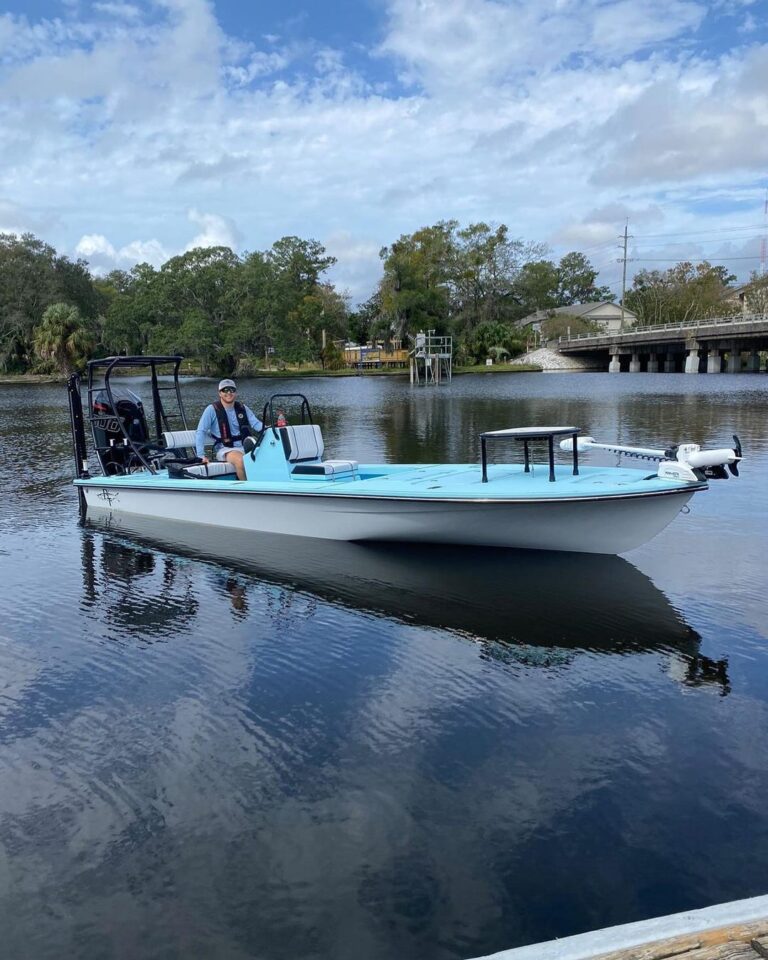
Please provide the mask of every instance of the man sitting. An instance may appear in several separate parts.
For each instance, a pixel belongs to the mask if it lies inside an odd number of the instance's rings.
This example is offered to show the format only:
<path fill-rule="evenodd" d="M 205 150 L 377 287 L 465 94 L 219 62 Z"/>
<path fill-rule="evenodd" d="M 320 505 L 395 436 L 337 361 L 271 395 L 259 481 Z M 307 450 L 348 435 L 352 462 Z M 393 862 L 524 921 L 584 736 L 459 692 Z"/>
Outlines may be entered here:
<path fill-rule="evenodd" d="M 231 463 L 235 468 L 238 480 L 245 480 L 243 439 L 262 430 L 262 423 L 247 406 L 236 400 L 237 389 L 234 381 L 230 379 L 222 379 L 218 385 L 219 399 L 205 408 L 198 424 L 196 436 L 196 454 L 205 463 L 209 462 L 204 453 L 204 447 L 208 438 L 212 438 L 214 456 L 219 461 Z"/>

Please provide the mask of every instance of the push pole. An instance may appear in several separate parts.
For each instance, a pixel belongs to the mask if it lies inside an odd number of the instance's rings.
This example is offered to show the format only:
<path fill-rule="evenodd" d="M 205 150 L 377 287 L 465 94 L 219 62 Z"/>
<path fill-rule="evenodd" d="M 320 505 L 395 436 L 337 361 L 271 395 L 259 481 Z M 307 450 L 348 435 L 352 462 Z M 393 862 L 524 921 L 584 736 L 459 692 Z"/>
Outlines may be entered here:
<path fill-rule="evenodd" d="M 78 374 L 73 374 L 67 381 L 71 431 L 75 466 L 75 478 L 89 478 L 87 453 L 80 387 L 80 378 Z M 87 505 L 83 488 L 78 486 L 79 515 L 81 519 L 86 519 Z"/>

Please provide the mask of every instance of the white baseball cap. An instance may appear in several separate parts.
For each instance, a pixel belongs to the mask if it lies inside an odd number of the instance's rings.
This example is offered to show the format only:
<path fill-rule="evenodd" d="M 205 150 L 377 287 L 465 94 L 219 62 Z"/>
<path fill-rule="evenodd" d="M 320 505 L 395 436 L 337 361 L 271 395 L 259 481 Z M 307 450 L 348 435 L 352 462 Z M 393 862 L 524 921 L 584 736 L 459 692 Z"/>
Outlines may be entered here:
<path fill-rule="evenodd" d="M 231 379 L 222 379 L 218 385 L 218 390 L 220 391 L 227 387 L 237 389 L 235 382 Z"/>

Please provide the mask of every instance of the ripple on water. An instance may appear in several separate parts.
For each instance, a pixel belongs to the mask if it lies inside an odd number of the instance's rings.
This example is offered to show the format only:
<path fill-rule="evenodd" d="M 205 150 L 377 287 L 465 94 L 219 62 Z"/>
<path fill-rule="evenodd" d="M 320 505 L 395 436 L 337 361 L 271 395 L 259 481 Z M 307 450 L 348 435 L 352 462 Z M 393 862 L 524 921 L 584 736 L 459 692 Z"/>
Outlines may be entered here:
<path fill-rule="evenodd" d="M 201 956 L 455 958 L 763 892 L 768 776 L 763 550 L 767 526 L 764 426 L 768 393 L 760 378 L 691 384 L 696 378 L 521 377 L 458 378 L 448 391 L 411 391 L 406 382 L 362 379 L 312 382 L 310 391 L 332 454 L 352 444 L 364 460 L 475 460 L 477 431 L 527 422 L 577 422 L 595 436 L 640 442 L 681 439 L 680 431 L 720 444 L 739 431 L 748 454 L 741 476 L 695 499 L 691 512 L 627 561 L 290 542 L 174 531 L 78 529 L 62 391 L 52 388 L 6 394 L 0 408 L 0 437 L 14 449 L 23 439 L 9 410 L 33 397 L 36 443 L 22 472 L 11 457 L 0 458 L 0 556 L 4 587 L 0 599 L 0 917 L 10 917 L 3 950 L 14 957 Z M 193 385 L 191 409 L 208 399 L 211 383 Z M 274 386 L 245 382 L 244 396 L 260 397 Z"/>

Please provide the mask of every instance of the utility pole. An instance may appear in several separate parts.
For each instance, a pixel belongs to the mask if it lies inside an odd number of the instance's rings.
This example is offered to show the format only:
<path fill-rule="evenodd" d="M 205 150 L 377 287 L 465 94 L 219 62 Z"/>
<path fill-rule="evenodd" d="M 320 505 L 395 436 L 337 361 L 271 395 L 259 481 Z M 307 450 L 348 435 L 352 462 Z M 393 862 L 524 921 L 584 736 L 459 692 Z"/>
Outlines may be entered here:
<path fill-rule="evenodd" d="M 622 275 L 621 306 L 621 331 L 624 331 L 625 321 L 625 306 L 624 308 L 626 285 L 626 272 L 628 259 L 627 254 L 627 249 L 628 241 L 631 237 L 628 233 L 628 218 L 627 218 L 623 235 L 618 238 L 622 241 L 623 255 L 619 260 L 623 265 Z"/>

